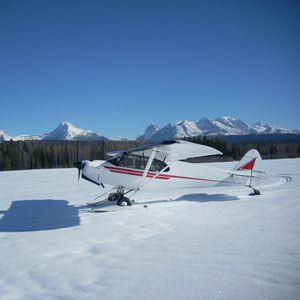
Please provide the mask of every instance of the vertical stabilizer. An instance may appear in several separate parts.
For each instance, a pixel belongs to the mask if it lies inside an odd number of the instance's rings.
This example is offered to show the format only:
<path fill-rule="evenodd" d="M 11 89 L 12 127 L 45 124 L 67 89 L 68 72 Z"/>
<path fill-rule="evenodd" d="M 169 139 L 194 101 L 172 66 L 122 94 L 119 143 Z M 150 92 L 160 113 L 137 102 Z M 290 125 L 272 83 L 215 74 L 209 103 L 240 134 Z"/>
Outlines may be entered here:
<path fill-rule="evenodd" d="M 253 149 L 249 150 L 244 156 L 238 163 L 235 167 L 234 169 L 235 175 L 240 174 L 240 176 L 246 176 L 250 177 L 245 185 L 252 189 L 252 193 L 249 195 L 260 195 L 260 191 L 253 187 L 258 185 L 260 181 L 261 178 L 264 174 L 262 167 L 262 160 L 260 154 L 257 150 Z"/>
<path fill-rule="evenodd" d="M 239 172 L 239 171 L 246 174 L 251 173 L 253 173 L 253 177 L 256 174 L 263 173 L 261 161 L 262 161 L 260 154 L 257 150 L 253 149 L 252 149 L 248 151 L 238 163 L 235 167 L 234 170 L 235 172 Z"/>

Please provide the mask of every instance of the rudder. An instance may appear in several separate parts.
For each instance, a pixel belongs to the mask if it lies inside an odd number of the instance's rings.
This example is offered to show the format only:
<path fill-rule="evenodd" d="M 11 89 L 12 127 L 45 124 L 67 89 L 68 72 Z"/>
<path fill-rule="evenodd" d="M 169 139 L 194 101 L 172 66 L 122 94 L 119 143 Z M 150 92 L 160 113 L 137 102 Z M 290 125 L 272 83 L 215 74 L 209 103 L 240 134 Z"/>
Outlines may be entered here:
<path fill-rule="evenodd" d="M 234 168 L 233 171 L 236 172 L 249 173 L 253 173 L 253 177 L 255 174 L 264 173 L 262 170 L 262 165 L 261 163 L 262 161 L 260 153 L 255 149 L 251 149 L 246 153 Z"/>

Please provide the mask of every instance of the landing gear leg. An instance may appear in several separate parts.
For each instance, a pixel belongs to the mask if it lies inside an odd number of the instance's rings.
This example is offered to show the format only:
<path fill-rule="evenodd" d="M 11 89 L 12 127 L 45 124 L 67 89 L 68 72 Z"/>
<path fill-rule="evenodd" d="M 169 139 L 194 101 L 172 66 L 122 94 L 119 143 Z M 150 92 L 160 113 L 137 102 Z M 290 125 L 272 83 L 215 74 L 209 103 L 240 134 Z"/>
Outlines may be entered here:
<path fill-rule="evenodd" d="M 117 205 L 122 206 L 130 206 L 132 205 L 132 201 L 128 198 L 124 196 L 124 188 L 122 187 L 118 187 L 117 192 L 113 193 L 110 194 L 107 199 L 109 200 L 107 201 L 117 201 Z"/>

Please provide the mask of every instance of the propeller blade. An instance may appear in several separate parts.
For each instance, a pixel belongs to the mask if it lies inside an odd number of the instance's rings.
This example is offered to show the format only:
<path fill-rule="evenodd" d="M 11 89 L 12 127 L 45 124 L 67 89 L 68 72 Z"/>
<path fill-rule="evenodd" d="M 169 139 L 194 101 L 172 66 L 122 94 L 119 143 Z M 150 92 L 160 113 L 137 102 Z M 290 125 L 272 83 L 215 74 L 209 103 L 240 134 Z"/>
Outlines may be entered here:
<path fill-rule="evenodd" d="M 78 170 L 78 182 L 80 179 L 81 175 L 81 171 L 83 167 L 83 165 L 82 161 L 77 161 L 79 162 L 76 162 L 73 164 L 75 168 L 76 167 Z"/>
<path fill-rule="evenodd" d="M 78 182 L 80 179 L 81 173 L 81 169 L 78 169 Z"/>
<path fill-rule="evenodd" d="M 74 163 L 73 162 L 73 166 L 77 168 L 77 169 L 81 169 L 82 167 L 82 161 L 78 161 Z"/>

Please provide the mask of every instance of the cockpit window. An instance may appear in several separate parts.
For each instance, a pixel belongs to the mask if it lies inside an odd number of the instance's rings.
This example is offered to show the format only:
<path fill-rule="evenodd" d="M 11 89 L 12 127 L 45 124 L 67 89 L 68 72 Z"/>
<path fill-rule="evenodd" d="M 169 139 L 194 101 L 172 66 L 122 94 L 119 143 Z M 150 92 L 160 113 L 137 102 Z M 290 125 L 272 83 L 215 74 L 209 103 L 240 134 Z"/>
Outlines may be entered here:
<path fill-rule="evenodd" d="M 109 160 L 108 161 L 114 165 L 118 166 L 123 167 L 141 170 L 145 170 L 149 157 L 147 157 L 143 155 L 136 155 L 124 153 L 123 155 L 116 158 L 113 158 Z M 152 163 L 150 167 L 150 171 L 155 172 L 159 172 L 167 166 L 167 164 L 162 161 L 159 160 L 154 158 Z M 164 170 L 164 172 L 165 172 L 169 171 L 169 167 Z"/>

